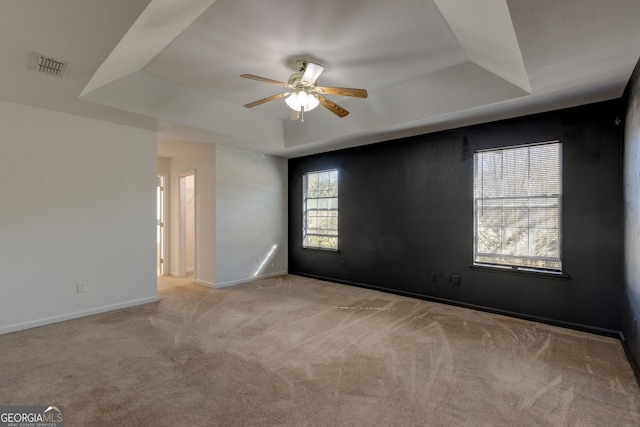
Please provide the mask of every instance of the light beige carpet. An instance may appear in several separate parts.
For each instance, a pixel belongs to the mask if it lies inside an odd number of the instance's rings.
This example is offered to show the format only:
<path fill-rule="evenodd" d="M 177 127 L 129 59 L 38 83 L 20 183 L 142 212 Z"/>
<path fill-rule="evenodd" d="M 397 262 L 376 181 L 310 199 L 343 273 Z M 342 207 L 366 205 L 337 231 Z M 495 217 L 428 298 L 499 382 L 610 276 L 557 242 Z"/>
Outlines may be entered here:
<path fill-rule="evenodd" d="M 163 289 L 159 303 L 80 319 L 0 336 L 0 405 L 64 405 L 67 426 L 545 426 L 640 426 L 640 390 L 619 342 L 612 339 L 511 318 L 289 275 L 218 290 L 191 284 Z"/>

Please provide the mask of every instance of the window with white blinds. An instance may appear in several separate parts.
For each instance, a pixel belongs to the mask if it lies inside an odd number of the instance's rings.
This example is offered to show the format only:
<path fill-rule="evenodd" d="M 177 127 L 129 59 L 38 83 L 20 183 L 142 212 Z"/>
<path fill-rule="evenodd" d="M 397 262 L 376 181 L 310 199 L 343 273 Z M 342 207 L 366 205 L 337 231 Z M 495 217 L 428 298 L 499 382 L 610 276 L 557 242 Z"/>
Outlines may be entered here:
<path fill-rule="evenodd" d="M 338 250 L 338 169 L 305 173 L 303 177 L 303 247 L 333 250 Z"/>
<path fill-rule="evenodd" d="M 479 264 L 539 270 L 561 271 L 561 198 L 562 194 L 561 171 L 561 142 L 551 142 L 476 152 L 474 156 L 474 263 Z"/>

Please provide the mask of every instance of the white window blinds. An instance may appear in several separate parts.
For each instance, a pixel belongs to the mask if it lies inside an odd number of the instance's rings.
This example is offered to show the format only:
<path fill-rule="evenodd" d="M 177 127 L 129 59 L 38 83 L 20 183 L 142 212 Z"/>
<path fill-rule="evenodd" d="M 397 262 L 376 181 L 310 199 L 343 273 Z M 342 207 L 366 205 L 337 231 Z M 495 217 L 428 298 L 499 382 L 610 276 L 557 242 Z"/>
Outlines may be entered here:
<path fill-rule="evenodd" d="M 303 247 L 334 250 L 338 250 L 338 169 L 306 173 L 303 177 Z"/>
<path fill-rule="evenodd" d="M 474 159 L 474 216 L 475 222 L 474 263 L 548 270 L 561 271 L 561 142 L 553 142 L 476 152 Z"/>

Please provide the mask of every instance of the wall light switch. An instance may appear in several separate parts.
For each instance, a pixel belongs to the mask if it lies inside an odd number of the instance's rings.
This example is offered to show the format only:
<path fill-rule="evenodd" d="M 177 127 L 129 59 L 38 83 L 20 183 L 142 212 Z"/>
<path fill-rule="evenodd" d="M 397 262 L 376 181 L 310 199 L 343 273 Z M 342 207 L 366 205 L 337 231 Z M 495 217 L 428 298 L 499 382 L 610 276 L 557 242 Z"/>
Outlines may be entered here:
<path fill-rule="evenodd" d="M 77 292 L 79 293 L 83 293 L 87 291 L 87 283 L 85 282 L 77 282 Z"/>

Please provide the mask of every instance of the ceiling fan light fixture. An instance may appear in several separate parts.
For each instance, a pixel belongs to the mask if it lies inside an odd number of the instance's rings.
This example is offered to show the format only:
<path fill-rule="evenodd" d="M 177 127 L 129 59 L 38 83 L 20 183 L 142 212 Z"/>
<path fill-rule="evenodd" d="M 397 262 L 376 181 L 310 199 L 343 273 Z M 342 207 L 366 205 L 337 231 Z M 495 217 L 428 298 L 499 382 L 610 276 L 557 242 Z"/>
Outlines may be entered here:
<path fill-rule="evenodd" d="M 324 66 L 302 60 L 297 61 L 299 71 L 291 75 L 287 83 L 250 74 L 242 74 L 240 77 L 281 86 L 292 90 L 292 92 L 284 92 L 261 99 L 244 105 L 248 109 L 274 100 L 283 98 L 292 111 L 290 119 L 295 121 L 297 116 L 302 122 L 304 113 L 310 111 L 321 105 L 337 116 L 342 118 L 348 115 L 348 111 L 325 97 L 325 95 L 338 95 L 359 98 L 368 98 L 367 90 L 363 89 L 340 87 L 330 87 L 318 86 L 316 80 L 324 70 Z"/>
<path fill-rule="evenodd" d="M 314 96 L 306 90 L 302 89 L 294 92 L 285 99 L 285 101 L 292 110 L 300 112 L 303 108 L 305 112 L 311 111 L 316 108 L 319 104 L 319 100 Z"/>

